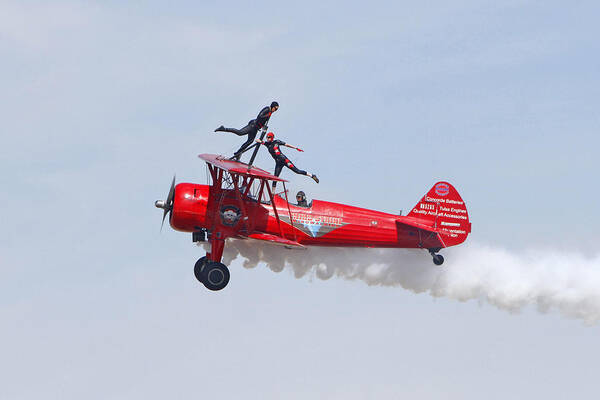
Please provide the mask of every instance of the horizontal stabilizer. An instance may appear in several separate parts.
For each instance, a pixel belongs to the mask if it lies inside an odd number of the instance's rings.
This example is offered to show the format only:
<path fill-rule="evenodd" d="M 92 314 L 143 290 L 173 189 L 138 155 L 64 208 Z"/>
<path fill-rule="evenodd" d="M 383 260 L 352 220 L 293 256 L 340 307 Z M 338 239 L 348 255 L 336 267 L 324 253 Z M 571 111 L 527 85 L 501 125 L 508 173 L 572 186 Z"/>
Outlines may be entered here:
<path fill-rule="evenodd" d="M 441 236 L 432 226 L 428 226 L 417 222 L 412 221 L 407 218 L 396 221 L 399 236 L 410 236 L 418 238 L 420 247 L 425 248 L 443 248 L 447 246 Z"/>

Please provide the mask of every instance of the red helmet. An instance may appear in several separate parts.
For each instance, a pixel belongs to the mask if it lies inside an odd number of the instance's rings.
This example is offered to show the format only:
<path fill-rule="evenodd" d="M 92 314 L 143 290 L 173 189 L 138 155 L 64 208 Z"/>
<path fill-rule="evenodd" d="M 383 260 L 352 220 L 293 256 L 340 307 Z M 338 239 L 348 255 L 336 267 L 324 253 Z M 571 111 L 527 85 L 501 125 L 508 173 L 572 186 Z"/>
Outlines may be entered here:
<path fill-rule="evenodd" d="M 269 140 L 273 140 L 274 138 L 274 133 L 272 132 L 268 132 L 266 136 L 266 139 Z"/>

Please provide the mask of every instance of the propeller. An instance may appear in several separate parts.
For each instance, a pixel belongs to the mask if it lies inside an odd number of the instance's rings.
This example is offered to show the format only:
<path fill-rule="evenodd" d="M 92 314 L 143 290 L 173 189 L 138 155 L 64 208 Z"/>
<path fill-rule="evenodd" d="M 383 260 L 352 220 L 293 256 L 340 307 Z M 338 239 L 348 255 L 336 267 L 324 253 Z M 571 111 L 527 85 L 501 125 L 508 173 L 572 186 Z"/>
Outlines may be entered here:
<path fill-rule="evenodd" d="M 175 188 L 175 176 L 174 174 L 168 195 L 166 201 L 160 200 L 155 201 L 155 207 L 160 208 L 164 210 L 162 219 L 161 228 L 161 232 L 163 227 L 165 218 L 169 212 L 171 212 L 173 208 L 173 203 Z"/>

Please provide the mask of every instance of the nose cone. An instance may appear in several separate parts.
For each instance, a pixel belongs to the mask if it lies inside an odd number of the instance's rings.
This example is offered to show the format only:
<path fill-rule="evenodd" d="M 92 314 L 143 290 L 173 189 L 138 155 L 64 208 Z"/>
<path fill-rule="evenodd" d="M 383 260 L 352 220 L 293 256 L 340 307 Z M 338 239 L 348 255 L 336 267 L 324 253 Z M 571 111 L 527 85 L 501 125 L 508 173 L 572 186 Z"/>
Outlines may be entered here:
<path fill-rule="evenodd" d="M 157 200 L 156 202 L 155 200 L 155 207 L 159 208 L 164 209 L 166 208 L 166 204 L 165 201 L 161 200 Z"/>

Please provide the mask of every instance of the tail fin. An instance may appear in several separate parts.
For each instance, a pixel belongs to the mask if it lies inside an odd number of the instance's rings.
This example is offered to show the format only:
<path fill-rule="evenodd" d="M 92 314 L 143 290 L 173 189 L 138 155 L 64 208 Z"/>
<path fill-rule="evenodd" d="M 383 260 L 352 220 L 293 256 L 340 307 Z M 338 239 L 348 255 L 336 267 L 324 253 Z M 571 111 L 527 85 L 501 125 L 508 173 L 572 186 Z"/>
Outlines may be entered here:
<path fill-rule="evenodd" d="M 408 217 L 416 218 L 427 224 L 432 226 L 442 237 L 444 243 L 448 246 L 459 244 L 465 241 L 468 235 L 471 231 L 471 225 L 465 203 L 457 191 L 450 183 L 441 181 L 435 184 L 423 198 L 418 202 L 408 215 Z"/>

